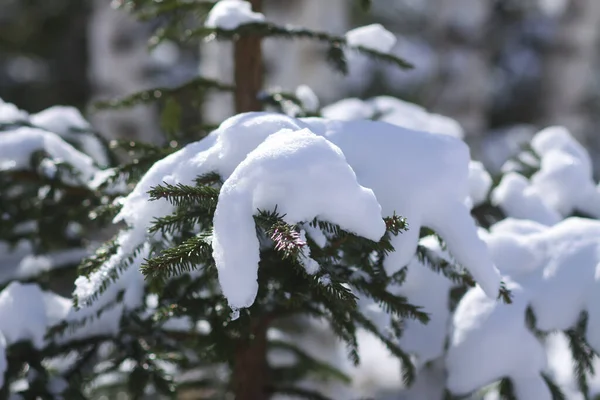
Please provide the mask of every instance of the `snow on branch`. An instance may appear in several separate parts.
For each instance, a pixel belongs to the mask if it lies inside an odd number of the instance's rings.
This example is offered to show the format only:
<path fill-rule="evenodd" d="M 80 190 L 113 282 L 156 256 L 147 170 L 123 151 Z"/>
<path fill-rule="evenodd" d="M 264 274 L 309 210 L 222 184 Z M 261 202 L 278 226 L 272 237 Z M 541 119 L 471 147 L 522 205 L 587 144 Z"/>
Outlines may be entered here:
<path fill-rule="evenodd" d="M 449 250 L 459 263 L 466 267 L 490 297 L 496 298 L 500 287 L 500 278 L 483 243 L 477 235 L 475 225 L 464 202 L 469 192 L 469 151 L 463 142 L 450 136 L 413 131 L 381 122 L 369 121 L 335 121 L 319 118 L 296 119 L 272 113 L 246 113 L 230 118 L 206 138 L 189 145 L 154 164 L 126 199 L 116 221 L 124 221 L 130 228 L 119 235 L 120 250 L 100 265 L 98 271 L 78 280 L 76 294 L 82 300 L 95 298 L 105 287 L 105 279 L 109 276 L 126 295 L 130 287 L 139 288 L 143 278 L 138 272 L 143 262 L 140 256 L 130 257 L 131 264 L 124 268 L 131 252 L 158 239 L 169 231 L 151 228 L 158 220 L 167 225 L 185 223 L 176 217 L 177 203 L 170 202 L 168 196 L 157 196 L 159 187 L 191 193 L 183 185 L 194 185 L 197 177 L 215 173 L 223 179 L 214 222 L 212 249 L 224 293 L 235 308 L 251 306 L 256 289 L 257 248 L 253 215 L 259 207 L 286 212 L 286 221 L 291 223 L 308 222 L 317 217 L 339 225 L 373 240 L 378 240 L 384 231 L 383 217 L 398 214 L 406 217 L 409 229 L 390 239 L 395 251 L 386 258 L 384 268 L 391 276 L 410 262 L 416 252 L 421 225 L 435 229 L 446 242 Z M 137 289 L 131 293 L 131 299 L 142 294 Z M 156 193 L 151 202 L 149 193 Z M 345 193 L 343 201 L 338 193 Z"/>

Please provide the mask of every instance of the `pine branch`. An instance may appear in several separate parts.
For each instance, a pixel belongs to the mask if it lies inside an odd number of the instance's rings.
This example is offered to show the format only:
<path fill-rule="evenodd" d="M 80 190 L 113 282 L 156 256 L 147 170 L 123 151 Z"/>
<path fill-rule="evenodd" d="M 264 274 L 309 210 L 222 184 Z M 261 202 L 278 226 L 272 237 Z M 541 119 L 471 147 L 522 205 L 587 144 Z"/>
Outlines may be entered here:
<path fill-rule="evenodd" d="M 353 317 L 359 325 L 373 334 L 382 342 L 391 353 L 402 361 L 402 371 L 403 383 L 408 386 L 414 382 L 416 376 L 416 372 L 413 364 L 410 358 L 400 347 L 396 345 L 396 340 L 391 339 L 382 334 L 376 326 L 362 314 L 355 312 Z"/>
<path fill-rule="evenodd" d="M 598 355 L 585 339 L 585 334 L 587 322 L 587 315 L 583 313 L 576 327 L 565 332 L 566 335 L 569 342 L 569 346 L 573 356 L 578 386 L 584 397 L 587 400 L 589 399 L 589 385 L 587 381 L 587 375 L 588 373 L 592 375 L 595 373 L 593 362 Z"/>
<path fill-rule="evenodd" d="M 116 261 L 112 267 L 106 271 L 102 276 L 100 284 L 98 285 L 98 289 L 91 295 L 87 298 L 83 304 L 89 306 L 107 289 L 109 285 L 115 282 L 127 268 L 131 266 L 135 260 L 141 253 L 145 245 L 144 242 L 134 248 L 131 253 Z M 75 308 L 79 307 L 80 300 L 76 295 L 73 298 Z M 109 257 L 109 259 L 117 255 Z"/>
<path fill-rule="evenodd" d="M 116 254 L 119 248 L 117 237 L 113 237 L 113 238 L 106 242 L 100 247 L 96 250 L 94 254 L 88 257 L 83 260 L 78 268 L 79 275 L 82 275 L 87 277 L 98 269 L 112 257 Z"/>
<path fill-rule="evenodd" d="M 566 400 L 566 396 L 562 391 L 558 385 L 551 380 L 549 376 L 543 373 L 541 375 L 548 387 L 550 391 L 552 396 L 552 400 Z M 587 395 L 583 395 L 586 396 L 587 398 Z"/>
<path fill-rule="evenodd" d="M 502 400 L 518 400 L 514 391 L 514 386 L 511 380 L 507 378 L 505 378 L 500 381 L 498 386 L 499 392 L 499 398 Z"/>
<path fill-rule="evenodd" d="M 95 110 L 112 109 L 118 109 L 127 108 L 156 101 L 187 92 L 196 94 L 200 91 L 216 90 L 223 91 L 234 91 L 234 86 L 213 80 L 201 77 L 197 77 L 179 86 L 173 87 L 159 87 L 138 92 L 123 98 L 97 102 L 94 106 Z"/>
<path fill-rule="evenodd" d="M 212 247 L 210 243 L 211 234 L 204 233 L 193 237 L 185 241 L 180 245 L 164 250 L 161 255 L 150 259 L 145 259 L 140 268 L 146 278 L 163 280 L 168 277 L 182 274 L 197 269 L 206 264 L 212 264 Z"/>
<path fill-rule="evenodd" d="M 456 267 L 436 254 L 430 249 L 422 245 L 418 245 L 416 255 L 419 261 L 419 262 L 433 270 L 434 272 L 441 273 L 452 282 L 467 287 L 475 287 L 475 280 L 463 269 L 460 270 Z"/>
<path fill-rule="evenodd" d="M 221 40 L 237 40 L 239 37 L 251 35 L 261 37 L 272 37 L 284 39 L 309 39 L 327 43 L 330 49 L 330 58 L 335 61 L 338 70 L 343 73 L 347 73 L 347 67 L 341 49 L 348 49 L 370 57 L 376 60 L 383 62 L 388 63 L 403 69 L 412 69 L 413 65 L 401 58 L 387 53 L 383 53 L 361 46 L 350 46 L 344 37 L 297 27 L 284 27 L 269 23 L 257 22 L 239 26 L 237 29 L 231 30 L 216 28 L 201 27 L 187 32 L 183 38 L 188 40 L 194 38 L 205 38 Z"/>
<path fill-rule="evenodd" d="M 181 184 L 174 185 L 168 184 L 153 186 L 148 192 L 151 201 L 162 199 L 166 199 L 172 204 L 177 207 L 188 207 L 198 205 L 207 210 L 212 210 L 216 209 L 217 202 L 219 194 L 219 190 L 209 186 L 192 186 Z"/>
<path fill-rule="evenodd" d="M 428 314 L 422 311 L 422 307 L 410 304 L 406 298 L 402 296 L 395 295 L 389 292 L 386 287 L 381 287 L 368 282 L 363 278 L 352 280 L 351 284 L 360 291 L 379 304 L 387 314 L 404 318 L 415 319 L 424 324 L 428 323 L 430 319 Z"/>
<path fill-rule="evenodd" d="M 331 379 L 347 383 L 351 383 L 351 379 L 346 375 L 331 365 L 320 361 L 316 359 L 302 349 L 292 343 L 279 340 L 271 340 L 269 343 L 269 348 L 279 349 L 293 354 L 298 361 L 297 365 L 295 368 L 300 370 L 301 374 L 295 378 L 298 380 L 302 378 L 306 375 L 318 375 L 325 380 L 329 380 Z"/>

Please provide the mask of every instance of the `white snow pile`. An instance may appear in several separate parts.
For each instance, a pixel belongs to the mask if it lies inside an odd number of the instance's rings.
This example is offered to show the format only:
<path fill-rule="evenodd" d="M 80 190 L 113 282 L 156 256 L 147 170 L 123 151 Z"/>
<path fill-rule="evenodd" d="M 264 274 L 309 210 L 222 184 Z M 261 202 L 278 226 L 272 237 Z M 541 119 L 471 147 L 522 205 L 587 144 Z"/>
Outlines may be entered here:
<path fill-rule="evenodd" d="M 19 126 L 24 126 L 48 133 L 52 133 L 77 146 L 98 165 L 103 167 L 109 165 L 108 156 L 99 138 L 92 133 L 92 129 L 90 125 L 76 108 L 67 106 L 54 106 L 31 115 L 12 104 L 4 102 L 0 98 L 0 141 L 1 147 L 5 147 L 2 142 L 2 137 L 5 133 L 2 132 L 2 125 L 6 125 L 6 133 L 15 132 Z"/>
<path fill-rule="evenodd" d="M 462 299 L 453 316 L 451 340 L 446 359 L 448 374 L 448 387 L 454 394 L 466 394 L 504 377 L 512 378 L 518 399 L 552 399 L 551 394 L 541 375 L 548 366 L 545 344 L 537 338 L 526 325 L 525 311 L 529 305 L 536 317 L 536 328 L 545 332 L 568 330 L 575 325 L 583 311 L 588 312 L 588 323 L 585 337 L 594 350 L 600 351 L 600 278 L 598 271 L 600 256 L 600 222 L 595 220 L 569 218 L 551 227 L 526 220 L 517 220 L 509 218 L 493 226 L 489 233 L 482 233 L 497 266 L 509 282 L 508 287 L 513 291 L 514 303 L 507 305 L 492 301 L 478 288 L 471 289 Z"/>
<path fill-rule="evenodd" d="M 356 98 L 347 98 L 331 104 L 325 107 L 321 110 L 323 117 L 330 119 L 344 120 L 375 119 L 409 129 L 434 133 L 445 134 L 459 138 L 463 138 L 464 132 L 461 126 L 454 120 L 445 116 L 429 112 L 424 108 L 416 104 L 405 101 L 389 96 L 378 96 L 367 100 L 363 100 Z"/>
<path fill-rule="evenodd" d="M 0 98 L 0 125 L 6 124 L 6 125 L 19 123 L 20 122 L 24 122 L 28 120 L 28 115 L 26 111 L 21 110 L 13 104 L 5 102 Z"/>
<path fill-rule="evenodd" d="M 251 307 L 258 291 L 257 273 L 259 260 L 259 242 L 256 235 L 253 214 L 256 209 L 270 210 L 278 208 L 287 223 L 292 224 L 313 220 L 316 216 L 373 241 L 379 241 L 386 230 L 381 214 L 381 209 L 372 190 L 359 186 L 354 172 L 347 162 L 341 150 L 326 139 L 316 135 L 306 128 L 298 131 L 283 129 L 267 138 L 240 163 L 224 184 L 221 190 L 214 218 L 213 256 L 219 269 L 219 280 L 224 294 L 233 308 Z"/>
<path fill-rule="evenodd" d="M 564 127 L 549 127 L 536 134 L 531 143 L 532 149 L 539 158 L 539 170 L 533 174 L 529 180 L 517 172 L 512 172 L 505 175 L 499 185 L 492 193 L 493 204 L 497 205 L 509 216 L 517 218 L 529 218 L 546 225 L 552 225 L 576 211 L 582 212 L 595 218 L 600 217 L 600 189 L 593 180 L 591 159 L 587 152 L 570 134 Z"/>
<path fill-rule="evenodd" d="M 79 299 L 88 299 L 99 287 L 105 278 L 129 252 L 152 239 L 146 235 L 153 219 L 170 214 L 174 208 L 165 200 L 149 202 L 147 193 L 150 188 L 164 182 L 172 184 L 192 184 L 195 177 L 215 171 L 225 179 L 215 218 L 215 237 L 212 243 L 220 280 L 231 307 L 246 307 L 253 303 L 255 293 L 258 244 L 251 218 L 257 207 L 275 207 L 286 211 L 291 221 L 309 220 L 316 216 L 339 224 L 359 234 L 376 240 L 383 232 L 381 218 L 395 212 L 407 218 L 410 230 L 393 238 L 394 251 L 385 266 L 388 273 L 394 273 L 411 261 L 416 250 L 421 226 L 428 226 L 441 235 L 456 260 L 467 268 L 489 296 L 495 298 L 499 290 L 500 278 L 483 241 L 479 237 L 465 201 L 469 193 L 469 150 L 462 141 L 450 136 L 419 132 L 376 121 L 335 121 L 319 118 L 296 119 L 272 113 L 247 113 L 230 118 L 206 138 L 191 144 L 158 162 L 150 169 L 123 203 L 122 210 L 115 220 L 125 222 L 132 228 L 122 233 L 119 240 L 123 249 L 105 264 L 98 273 L 78 279 L 75 293 Z M 142 278 L 139 272 L 129 272 L 114 286 L 137 292 Z M 137 271 L 140 262 L 134 264 L 129 268 Z"/>
<path fill-rule="evenodd" d="M 209 28 L 218 28 L 226 30 L 236 30 L 239 26 L 251 23 L 264 22 L 266 17 L 261 13 L 252 11 L 252 6 L 248 1 L 240 0 L 220 0 L 213 6 L 206 19 L 205 26 Z"/>
<path fill-rule="evenodd" d="M 486 201 L 493 182 L 491 177 L 480 161 L 471 161 L 469 165 L 469 190 L 472 206 L 480 205 Z"/>
<path fill-rule="evenodd" d="M 43 348 L 47 343 L 45 336 L 48 328 L 61 321 L 66 315 L 71 306 L 71 301 L 49 292 L 44 292 L 35 284 L 22 284 L 18 282 L 13 282 L 0 292 L 0 334 L 4 337 L 7 347 L 20 341 L 30 341 L 32 345 L 39 349 Z"/>
<path fill-rule="evenodd" d="M 57 135 L 53 133 L 34 128 L 22 127 L 12 131 L 0 133 L 0 171 L 29 169 L 31 155 L 38 151 L 43 151 L 49 154 L 53 160 L 66 162 L 74 167 L 81 175 L 82 181 L 90 181 L 97 171 L 92 158 L 76 149 Z"/>
<path fill-rule="evenodd" d="M 318 111 L 320 103 L 318 97 L 310 87 L 306 85 L 301 85 L 296 88 L 295 92 L 295 96 L 300 100 L 304 109 L 309 112 L 314 113 Z"/>
<path fill-rule="evenodd" d="M 381 53 L 389 53 L 396 43 L 396 36 L 385 28 L 380 24 L 373 24 L 356 28 L 349 31 L 345 34 L 346 41 L 349 46 L 356 47 L 361 47 Z"/>
<path fill-rule="evenodd" d="M 109 161 L 106 152 L 99 139 L 91 133 L 93 129 L 90 124 L 76 108 L 65 106 L 54 106 L 31 115 L 30 121 L 34 126 L 57 134 L 66 140 L 74 143 L 81 147 L 82 151 L 94 159 L 97 164 L 103 167 L 108 165 Z"/>

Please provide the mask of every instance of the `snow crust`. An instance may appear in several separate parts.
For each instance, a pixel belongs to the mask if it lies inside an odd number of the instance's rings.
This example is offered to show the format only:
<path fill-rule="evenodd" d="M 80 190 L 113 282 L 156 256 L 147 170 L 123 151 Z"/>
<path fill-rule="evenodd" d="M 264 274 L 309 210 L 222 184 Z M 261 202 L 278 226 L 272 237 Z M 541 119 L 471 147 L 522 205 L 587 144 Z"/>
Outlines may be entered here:
<path fill-rule="evenodd" d="M 265 18 L 262 13 L 254 12 L 253 13 L 251 4 L 247 1 L 241 0 L 219 0 L 213 7 L 209 13 L 205 22 L 205 26 L 211 28 L 219 28 L 227 30 L 236 30 L 239 26 L 251 23 L 264 22 Z"/>
<path fill-rule="evenodd" d="M 380 24 L 373 24 L 364 26 L 353 29 L 347 32 L 345 36 L 348 45 L 355 47 L 362 47 L 382 53 L 389 53 L 396 43 L 396 36 L 385 28 Z"/>

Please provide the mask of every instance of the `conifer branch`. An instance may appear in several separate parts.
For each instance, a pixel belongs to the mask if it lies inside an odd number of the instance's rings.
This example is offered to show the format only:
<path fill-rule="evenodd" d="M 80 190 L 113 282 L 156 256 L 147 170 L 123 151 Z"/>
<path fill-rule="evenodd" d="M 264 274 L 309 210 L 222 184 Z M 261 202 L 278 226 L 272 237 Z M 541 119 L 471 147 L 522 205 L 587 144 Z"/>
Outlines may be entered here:
<path fill-rule="evenodd" d="M 168 97 L 182 94 L 186 92 L 191 92 L 196 94 L 200 91 L 216 90 L 223 91 L 234 91 L 234 86 L 209 79 L 201 77 L 197 77 L 179 86 L 173 87 L 162 87 L 154 88 L 138 92 L 120 99 L 114 99 L 106 101 L 98 101 L 93 105 L 96 110 L 128 108 L 164 99 Z"/>
<path fill-rule="evenodd" d="M 339 71 L 343 73 L 347 72 L 346 62 L 343 57 L 342 49 L 346 49 L 354 51 L 379 61 L 388 63 L 403 69 L 412 69 L 413 65 L 401 58 L 390 54 L 377 51 L 361 46 L 350 46 L 344 37 L 297 27 L 286 27 L 280 26 L 270 23 L 257 22 L 243 25 L 233 30 L 227 30 L 219 28 L 213 28 L 203 27 L 191 30 L 185 34 L 184 39 L 203 38 L 222 40 L 236 40 L 241 37 L 250 35 L 261 37 L 272 37 L 284 39 L 309 39 L 323 42 L 329 45 L 330 51 L 329 57 L 333 60 Z"/>
<path fill-rule="evenodd" d="M 141 271 L 146 278 L 156 279 L 156 278 L 164 280 L 165 278 L 182 274 L 199 268 L 206 264 L 213 263 L 212 258 L 212 247 L 210 244 L 210 234 L 201 234 L 188 239 L 177 246 L 164 250 L 160 256 L 144 260 L 144 262 L 141 266 Z"/>

